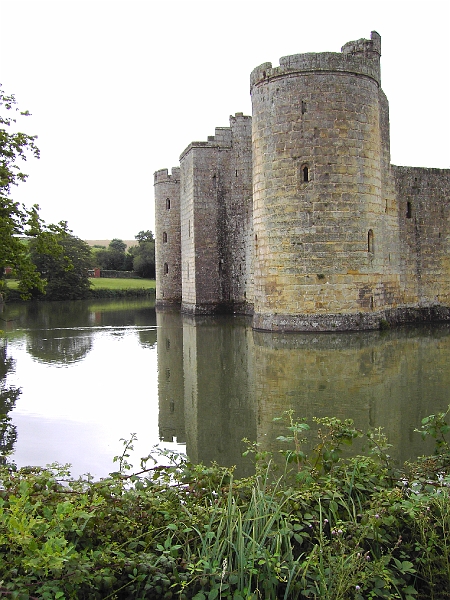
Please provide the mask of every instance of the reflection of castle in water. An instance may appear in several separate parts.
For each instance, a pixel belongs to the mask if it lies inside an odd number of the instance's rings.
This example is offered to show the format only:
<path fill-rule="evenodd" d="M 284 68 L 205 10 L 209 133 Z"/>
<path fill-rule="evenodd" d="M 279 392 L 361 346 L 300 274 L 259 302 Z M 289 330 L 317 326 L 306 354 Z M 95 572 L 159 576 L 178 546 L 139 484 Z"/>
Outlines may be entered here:
<path fill-rule="evenodd" d="M 164 312 L 157 315 L 158 325 L 158 368 L 160 436 L 166 441 L 185 442 L 190 459 L 196 462 L 216 461 L 220 464 L 235 464 L 245 471 L 245 462 L 242 458 L 243 447 L 242 438 L 256 439 L 256 422 L 251 381 L 253 377 L 248 360 L 251 355 L 248 348 L 252 333 L 242 319 L 202 319 Z"/>
<path fill-rule="evenodd" d="M 340 333 L 315 336 L 311 334 L 287 334 L 252 331 L 250 323 L 244 318 L 226 317 L 219 318 L 183 316 L 176 313 L 158 312 L 159 423 L 161 439 L 186 442 L 188 456 L 193 460 L 208 463 L 213 460 L 226 465 L 236 464 L 240 472 L 247 470 L 241 456 L 244 437 L 257 441 L 266 449 L 279 450 L 275 437 L 285 433 L 279 423 L 272 420 L 291 408 L 297 417 L 311 421 L 313 417 L 335 416 L 341 419 L 352 418 L 359 429 L 383 426 L 397 458 L 403 460 L 425 453 L 427 449 L 414 429 L 424 416 L 445 408 L 450 400 L 450 325 L 385 332 Z"/>

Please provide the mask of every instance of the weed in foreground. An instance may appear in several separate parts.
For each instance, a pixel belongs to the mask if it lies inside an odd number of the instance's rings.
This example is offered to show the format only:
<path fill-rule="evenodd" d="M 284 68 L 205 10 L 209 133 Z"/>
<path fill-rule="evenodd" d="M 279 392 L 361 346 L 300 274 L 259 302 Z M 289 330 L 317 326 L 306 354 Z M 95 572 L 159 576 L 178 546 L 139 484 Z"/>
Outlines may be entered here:
<path fill-rule="evenodd" d="M 310 425 L 287 412 L 284 416 L 288 432 L 278 440 L 287 447 L 283 452 L 284 468 L 278 470 L 272 456 L 249 443 L 247 452 L 255 457 L 255 476 L 236 480 L 232 470 L 215 465 L 194 465 L 184 456 L 156 449 L 143 459 L 137 471 L 127 462 L 136 436 L 124 441 L 122 453 L 114 458 L 119 470 L 96 482 L 89 476 L 73 479 L 67 466 L 18 469 L 9 464 L 0 468 L 0 595 L 24 600 L 36 598 L 76 599 L 187 598 L 198 600 L 229 598 L 236 600 L 279 599 L 365 600 L 378 598 L 412 600 L 424 598 L 444 600 L 449 595 L 450 567 L 450 486 L 447 411 L 423 419 L 421 433 L 436 439 L 436 453 L 397 470 L 390 462 L 387 441 L 380 429 L 363 434 L 350 422 L 331 418 L 315 420 L 315 443 Z M 343 448 L 359 438 L 366 439 L 367 454 L 344 458 Z"/>

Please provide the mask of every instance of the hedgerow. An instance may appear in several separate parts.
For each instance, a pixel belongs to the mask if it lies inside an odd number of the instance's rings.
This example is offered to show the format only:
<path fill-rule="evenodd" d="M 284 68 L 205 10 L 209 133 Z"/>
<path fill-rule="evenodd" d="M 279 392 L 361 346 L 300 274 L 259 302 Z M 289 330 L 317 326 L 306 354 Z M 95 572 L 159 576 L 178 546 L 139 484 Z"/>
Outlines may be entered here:
<path fill-rule="evenodd" d="M 52 465 L 45 468 L 17 468 L 8 463 L 0 468 L 0 596 L 21 599 L 72 599 L 191 598 L 197 600 L 227 598 L 238 600 L 296 598 L 338 600 L 449 598 L 450 571 L 450 448 L 446 439 L 448 411 L 424 418 L 419 431 L 424 436 L 436 439 L 436 454 L 396 468 L 392 463 L 382 431 L 360 432 L 350 420 L 317 419 L 318 436 L 311 452 L 305 452 L 305 438 L 311 435 L 309 424 L 286 413 L 287 434 L 278 439 L 286 444 L 281 471 L 274 457 L 249 442 L 247 452 L 255 458 L 255 475 L 245 479 L 235 479 L 232 469 L 211 465 L 194 465 L 184 456 L 155 449 L 135 473 L 127 460 L 136 436 L 124 441 L 123 455 L 114 457 L 119 470 L 96 482 L 89 476 L 72 479 L 68 466 Z M 358 456 L 343 458 L 342 448 L 358 438 L 364 439 L 368 450 Z"/>

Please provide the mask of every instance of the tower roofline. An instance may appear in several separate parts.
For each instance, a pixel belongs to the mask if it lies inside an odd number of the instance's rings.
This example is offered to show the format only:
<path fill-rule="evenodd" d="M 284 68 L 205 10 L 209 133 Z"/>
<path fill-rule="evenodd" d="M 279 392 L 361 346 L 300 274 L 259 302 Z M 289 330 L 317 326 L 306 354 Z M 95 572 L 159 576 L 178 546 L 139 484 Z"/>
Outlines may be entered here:
<path fill-rule="evenodd" d="M 250 77 L 250 89 L 267 81 L 277 78 L 301 73 L 340 72 L 366 76 L 373 79 L 380 85 L 380 70 L 381 38 L 377 32 L 371 32 L 371 40 L 362 39 L 346 43 L 342 48 L 341 52 L 308 53 L 291 55 L 280 58 L 278 67 L 273 67 L 271 62 L 263 63 L 253 70 Z"/>

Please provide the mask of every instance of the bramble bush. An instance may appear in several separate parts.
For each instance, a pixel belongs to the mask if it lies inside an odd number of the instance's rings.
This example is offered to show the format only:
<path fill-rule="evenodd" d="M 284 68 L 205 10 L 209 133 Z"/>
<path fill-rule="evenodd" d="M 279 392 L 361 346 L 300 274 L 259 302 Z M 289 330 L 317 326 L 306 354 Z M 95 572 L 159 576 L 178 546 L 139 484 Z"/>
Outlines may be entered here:
<path fill-rule="evenodd" d="M 311 452 L 304 449 L 312 431 L 306 422 L 285 413 L 287 433 L 278 440 L 285 445 L 283 470 L 278 469 L 271 455 L 248 442 L 247 453 L 255 456 L 255 475 L 246 479 L 234 479 L 233 469 L 192 464 L 182 455 L 154 449 L 135 472 L 128 461 L 136 436 L 123 441 L 123 453 L 114 458 L 119 470 L 96 482 L 89 476 L 73 480 L 68 465 L 18 469 L 6 464 L 0 470 L 0 596 L 20 599 L 83 599 L 188 598 L 198 600 L 229 598 L 236 600 L 283 599 L 367 600 L 376 598 L 414 600 L 450 598 L 450 489 L 447 411 L 424 418 L 419 433 L 436 441 L 436 453 L 396 469 L 388 453 L 389 447 L 381 429 L 362 434 L 352 422 L 332 418 L 316 419 L 317 439 Z M 344 459 L 341 449 L 360 437 L 366 441 L 366 454 Z"/>

